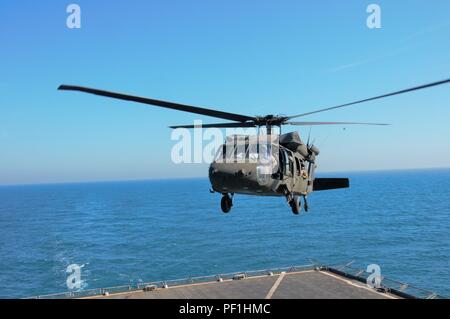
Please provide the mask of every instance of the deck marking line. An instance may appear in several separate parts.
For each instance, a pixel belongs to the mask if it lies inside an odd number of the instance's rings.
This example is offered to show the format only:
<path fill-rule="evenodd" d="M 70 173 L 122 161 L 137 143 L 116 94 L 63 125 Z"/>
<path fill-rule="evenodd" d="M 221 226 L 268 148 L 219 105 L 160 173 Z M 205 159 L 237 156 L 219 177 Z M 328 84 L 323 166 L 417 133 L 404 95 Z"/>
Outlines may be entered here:
<path fill-rule="evenodd" d="M 282 272 L 279 276 L 275 283 L 274 284 L 269 291 L 265 298 L 266 299 L 271 299 L 273 295 L 283 279 L 286 274 L 285 272 Z"/>

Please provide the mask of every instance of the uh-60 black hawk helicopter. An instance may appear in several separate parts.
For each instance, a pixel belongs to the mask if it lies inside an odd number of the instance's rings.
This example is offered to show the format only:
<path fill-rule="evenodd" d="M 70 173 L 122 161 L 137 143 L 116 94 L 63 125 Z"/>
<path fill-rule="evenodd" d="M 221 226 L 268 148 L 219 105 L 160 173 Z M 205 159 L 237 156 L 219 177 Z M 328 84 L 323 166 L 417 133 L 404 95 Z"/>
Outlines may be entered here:
<path fill-rule="evenodd" d="M 202 125 L 203 128 L 258 128 L 265 127 L 265 135 L 260 134 L 251 136 L 239 135 L 228 136 L 209 168 L 209 177 L 212 187 L 211 192 L 216 192 L 222 194 L 221 207 L 223 212 L 228 213 L 232 207 L 234 194 L 239 194 L 263 196 L 284 196 L 296 215 L 301 211 L 300 197 L 303 198 L 305 212 L 308 211 L 307 195 L 311 192 L 349 187 L 349 180 L 345 178 L 315 178 L 316 158 L 319 153 L 319 149 L 308 142 L 304 143 L 297 132 L 288 133 L 283 135 L 273 134 L 272 129 L 277 126 L 281 131 L 281 127 L 285 125 L 304 126 L 327 125 L 390 125 L 377 123 L 335 122 L 307 122 L 291 121 L 296 118 L 384 98 L 449 83 L 450 79 L 447 79 L 365 99 L 292 116 L 269 115 L 263 116 L 250 116 L 170 102 L 77 86 L 61 85 L 58 90 L 79 91 L 92 94 L 187 112 L 228 120 L 232 122 Z M 196 125 L 177 125 L 169 128 L 196 128 Z"/>

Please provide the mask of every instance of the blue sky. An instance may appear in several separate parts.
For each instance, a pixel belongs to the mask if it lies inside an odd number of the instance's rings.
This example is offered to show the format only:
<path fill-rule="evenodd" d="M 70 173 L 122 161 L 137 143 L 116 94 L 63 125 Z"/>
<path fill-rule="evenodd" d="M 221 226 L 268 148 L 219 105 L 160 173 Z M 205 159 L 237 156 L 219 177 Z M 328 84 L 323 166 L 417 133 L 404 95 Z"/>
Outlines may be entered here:
<path fill-rule="evenodd" d="M 71 30 L 66 27 L 66 8 L 70 1 L 11 1 L 0 1 L 0 184 L 68 182 L 207 176 L 207 165 L 194 164 L 176 165 L 170 161 L 171 142 L 168 125 L 191 123 L 200 116 L 72 92 L 60 92 L 55 89 L 61 84 L 76 84 L 252 115 L 271 114 L 296 114 L 429 82 L 450 78 L 450 2 L 446 0 L 427 1 L 409 0 L 385 1 L 183 1 L 72 1 L 80 5 L 82 12 L 81 30 Z M 320 171 L 339 171 L 450 166 L 450 85 L 311 116 L 304 120 L 386 122 L 394 124 L 389 127 L 316 127 L 311 131 L 321 152 L 318 161 Z M 372 31 L 366 27 L 366 7 L 371 3 L 380 4 L 382 11 L 382 29 Z M 203 117 L 204 123 L 217 121 Z M 307 135 L 308 128 L 299 131 Z"/>

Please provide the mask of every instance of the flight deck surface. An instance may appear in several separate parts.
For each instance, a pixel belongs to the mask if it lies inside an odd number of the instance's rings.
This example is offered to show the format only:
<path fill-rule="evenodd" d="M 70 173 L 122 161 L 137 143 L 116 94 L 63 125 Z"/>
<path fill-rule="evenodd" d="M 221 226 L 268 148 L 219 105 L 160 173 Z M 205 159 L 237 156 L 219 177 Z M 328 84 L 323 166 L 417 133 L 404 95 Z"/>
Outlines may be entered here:
<path fill-rule="evenodd" d="M 248 299 L 396 299 L 401 297 L 388 293 L 381 293 L 363 283 L 350 279 L 342 277 L 327 271 L 308 270 L 297 272 L 254 277 L 242 279 L 231 279 L 221 282 L 220 281 L 203 283 L 192 284 L 163 288 L 159 288 L 152 291 L 143 291 L 145 290 L 125 292 L 103 296 L 89 297 L 93 298 L 124 299 Z"/>

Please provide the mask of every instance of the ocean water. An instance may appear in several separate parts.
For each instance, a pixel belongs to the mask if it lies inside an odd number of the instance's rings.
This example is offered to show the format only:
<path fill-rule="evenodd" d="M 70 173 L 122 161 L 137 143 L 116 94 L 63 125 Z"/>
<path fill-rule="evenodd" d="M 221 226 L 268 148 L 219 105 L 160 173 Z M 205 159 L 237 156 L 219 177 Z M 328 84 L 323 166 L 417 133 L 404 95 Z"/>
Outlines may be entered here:
<path fill-rule="evenodd" d="M 232 212 L 224 215 L 220 210 L 220 194 L 209 194 L 209 181 L 205 179 L 25 186 L 0 187 L 0 298 L 21 297 L 66 291 L 66 267 L 71 264 L 82 265 L 83 290 L 146 281 L 175 279 L 193 276 L 306 264 L 310 258 L 326 263 L 344 263 L 352 260 L 363 268 L 374 262 L 381 266 L 382 275 L 450 296 L 450 169 L 337 174 L 331 176 L 351 177 L 351 189 L 313 193 L 309 198 L 311 211 L 298 217 L 293 215 L 283 198 L 266 198 L 236 195 Z"/>

